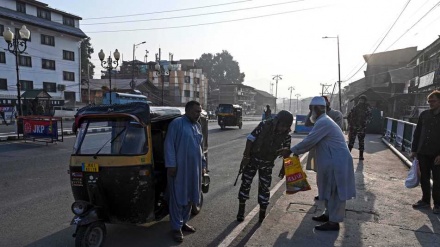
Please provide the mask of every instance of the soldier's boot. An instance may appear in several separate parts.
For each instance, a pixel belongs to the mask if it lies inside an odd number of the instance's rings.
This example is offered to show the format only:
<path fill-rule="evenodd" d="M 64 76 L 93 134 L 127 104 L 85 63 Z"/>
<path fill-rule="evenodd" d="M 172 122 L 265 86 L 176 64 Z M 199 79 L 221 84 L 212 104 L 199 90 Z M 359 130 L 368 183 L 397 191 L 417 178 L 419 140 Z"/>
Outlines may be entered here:
<path fill-rule="evenodd" d="M 241 222 L 244 220 L 245 206 L 245 202 L 247 201 L 243 200 L 239 200 L 239 208 L 237 216 L 237 221 Z"/>
<path fill-rule="evenodd" d="M 262 223 L 265 218 L 266 214 L 266 210 L 267 206 L 264 206 L 260 205 L 259 218 L 259 222 Z"/>
<path fill-rule="evenodd" d="M 349 145 L 348 147 L 350 152 L 352 151 L 353 146 Z"/>
<path fill-rule="evenodd" d="M 360 151 L 359 154 L 359 160 L 364 160 L 363 153 L 365 151 Z"/>

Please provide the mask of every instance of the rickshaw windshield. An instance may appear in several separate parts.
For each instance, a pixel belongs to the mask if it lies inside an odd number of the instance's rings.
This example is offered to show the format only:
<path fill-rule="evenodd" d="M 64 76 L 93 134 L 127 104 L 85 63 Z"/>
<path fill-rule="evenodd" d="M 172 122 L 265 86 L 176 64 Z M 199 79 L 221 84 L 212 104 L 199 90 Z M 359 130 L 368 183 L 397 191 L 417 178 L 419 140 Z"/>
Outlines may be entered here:
<path fill-rule="evenodd" d="M 233 113 L 233 107 L 231 106 L 219 106 L 218 108 L 218 112 L 221 113 Z"/>
<path fill-rule="evenodd" d="M 118 118 L 116 119 L 90 119 L 86 120 L 79 126 L 77 139 L 73 149 L 74 154 L 83 155 L 138 155 L 148 153 L 147 136 L 144 127 L 139 123 L 128 118 L 124 119 Z"/>

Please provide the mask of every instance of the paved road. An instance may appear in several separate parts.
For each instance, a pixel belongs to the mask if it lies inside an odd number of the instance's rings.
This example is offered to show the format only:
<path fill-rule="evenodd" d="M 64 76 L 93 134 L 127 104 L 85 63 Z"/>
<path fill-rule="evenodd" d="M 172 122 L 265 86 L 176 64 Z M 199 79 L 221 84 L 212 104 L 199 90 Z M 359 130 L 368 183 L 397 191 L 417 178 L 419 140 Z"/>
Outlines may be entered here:
<path fill-rule="evenodd" d="M 69 209 L 73 201 L 67 172 L 69 159 L 74 140 L 73 136 L 66 136 L 63 142 L 57 144 L 27 143 L 20 141 L 0 142 L 1 169 L 0 178 L 0 197 L 3 201 L 0 205 L 0 246 L 74 246 L 74 240 L 71 236 L 75 229 L 69 225 L 73 215 Z M 201 213 L 192 219 L 190 223 L 199 229 L 197 233 L 186 236 L 183 246 L 218 246 L 237 224 L 235 218 L 237 207 L 237 197 L 238 187 L 233 186 L 244 147 L 245 137 L 259 122 L 244 122 L 243 129 L 231 128 L 220 130 L 216 123 L 210 123 L 209 132 L 209 167 L 212 181 L 209 193 L 205 195 L 205 202 Z M 172 246 L 176 244 L 170 239 L 168 217 L 153 226 L 141 227 L 122 225 L 109 225 L 106 246 Z M 256 229 L 250 226 L 237 238 L 237 242 L 246 242 Z M 248 201 L 248 212 L 257 205 L 256 191 L 257 187 L 255 181 L 252 190 L 253 200 Z M 282 162 L 277 162 L 275 175 Z M 274 175 L 273 185 L 280 180 Z M 278 198 L 282 194 L 276 194 L 274 200 Z M 294 142 L 300 140 L 295 137 Z M 97 133 L 96 138 L 101 134 Z"/>

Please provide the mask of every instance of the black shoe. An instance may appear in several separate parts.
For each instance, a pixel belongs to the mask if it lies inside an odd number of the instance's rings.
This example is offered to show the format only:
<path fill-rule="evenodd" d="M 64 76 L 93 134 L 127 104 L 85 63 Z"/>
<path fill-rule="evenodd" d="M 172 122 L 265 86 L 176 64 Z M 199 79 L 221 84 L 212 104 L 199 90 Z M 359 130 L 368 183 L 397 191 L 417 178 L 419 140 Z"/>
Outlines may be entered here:
<path fill-rule="evenodd" d="M 182 231 L 194 233 L 196 232 L 196 229 L 194 227 L 187 224 L 184 224 L 182 227 Z"/>
<path fill-rule="evenodd" d="M 318 201 L 319 200 L 319 196 L 318 195 L 314 197 L 315 198 L 313 199 Z"/>
<path fill-rule="evenodd" d="M 183 234 L 181 230 L 174 230 L 172 231 L 173 239 L 177 242 L 183 242 Z"/>
<path fill-rule="evenodd" d="M 339 223 L 333 223 L 328 222 L 324 223 L 320 225 L 315 226 L 315 229 L 321 231 L 339 231 L 340 229 Z"/>
<path fill-rule="evenodd" d="M 359 160 L 364 160 L 363 153 L 363 151 L 360 151 Z"/>
<path fill-rule="evenodd" d="M 329 221 L 329 217 L 327 215 L 323 214 L 319 216 L 314 216 L 313 215 L 312 220 L 320 222 L 327 222 Z"/>
<path fill-rule="evenodd" d="M 259 215 L 259 222 L 262 223 L 265 218 L 266 208 L 260 208 Z"/>
<path fill-rule="evenodd" d="M 414 209 L 418 209 L 430 207 L 430 203 L 424 202 L 426 201 L 419 200 L 419 201 L 412 205 L 412 206 Z"/>
<path fill-rule="evenodd" d="M 239 204 L 239 208 L 237 216 L 237 221 L 240 222 L 244 221 L 245 205 L 245 201 L 243 202 L 244 201 L 240 201 Z"/>

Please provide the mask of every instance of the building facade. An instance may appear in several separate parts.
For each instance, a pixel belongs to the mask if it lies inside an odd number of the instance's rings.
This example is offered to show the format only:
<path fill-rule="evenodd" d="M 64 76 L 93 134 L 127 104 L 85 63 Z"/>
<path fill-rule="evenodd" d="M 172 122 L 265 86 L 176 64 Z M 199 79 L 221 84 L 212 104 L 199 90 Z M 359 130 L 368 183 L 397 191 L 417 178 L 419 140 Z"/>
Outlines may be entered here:
<path fill-rule="evenodd" d="M 30 32 L 30 38 L 27 42 L 27 47 L 25 53 L 19 55 L 19 75 L 21 94 L 33 89 L 44 89 L 50 96 L 50 106 L 66 105 L 73 105 L 81 100 L 80 69 L 80 41 L 87 36 L 79 27 L 81 17 L 49 7 L 46 3 L 32 0 L 0 0 L 0 36 L 4 36 L 3 31 L 9 29 L 17 36 L 19 30 L 24 24 Z M 3 37 L 0 37 L 0 104 L 7 105 L 17 105 L 17 79 L 15 55 L 7 51 L 8 45 Z M 21 103 L 25 109 L 26 104 Z"/>

